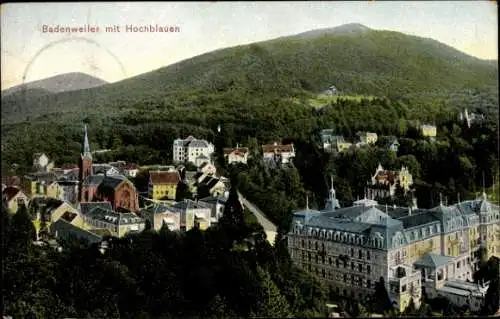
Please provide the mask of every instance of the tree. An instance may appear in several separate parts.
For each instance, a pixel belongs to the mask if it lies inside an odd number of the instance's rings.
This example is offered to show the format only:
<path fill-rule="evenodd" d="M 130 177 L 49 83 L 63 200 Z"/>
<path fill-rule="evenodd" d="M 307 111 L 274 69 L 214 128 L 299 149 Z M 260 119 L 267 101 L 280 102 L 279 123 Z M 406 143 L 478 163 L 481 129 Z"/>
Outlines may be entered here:
<path fill-rule="evenodd" d="M 393 307 L 387 290 L 385 286 L 385 281 L 383 277 L 380 277 L 380 280 L 375 283 L 375 289 L 374 300 L 375 304 L 374 307 L 378 313 L 385 313 L 389 311 L 393 310 Z"/>
<path fill-rule="evenodd" d="M 232 185 L 229 194 L 228 198 L 225 205 L 223 215 L 220 220 L 218 224 L 225 226 L 233 226 L 239 228 L 244 228 L 245 224 L 243 209 L 239 196 L 238 191 L 235 185 Z"/>
<path fill-rule="evenodd" d="M 24 203 L 19 205 L 18 211 L 16 213 L 13 217 L 12 222 L 12 227 L 11 238 L 15 244 L 26 245 L 30 243 L 36 239 L 36 231 L 34 226 L 28 213 L 26 205 Z"/>
<path fill-rule="evenodd" d="M 290 317 L 291 313 L 289 305 L 287 301 L 271 278 L 268 272 L 258 266 L 257 271 L 260 280 L 260 287 L 257 302 L 254 311 L 257 317 L 263 317 L 286 318 Z"/>
<path fill-rule="evenodd" d="M 176 191 L 176 201 L 181 201 L 184 199 L 192 199 L 192 194 L 189 189 L 189 186 L 183 182 L 181 182 L 183 181 L 179 182 Z"/>
<path fill-rule="evenodd" d="M 498 275 L 496 279 L 491 280 L 486 294 L 483 306 L 481 310 L 481 314 L 487 316 L 492 315 L 498 312 L 500 306 L 499 302 L 500 298 L 500 288 Z"/>

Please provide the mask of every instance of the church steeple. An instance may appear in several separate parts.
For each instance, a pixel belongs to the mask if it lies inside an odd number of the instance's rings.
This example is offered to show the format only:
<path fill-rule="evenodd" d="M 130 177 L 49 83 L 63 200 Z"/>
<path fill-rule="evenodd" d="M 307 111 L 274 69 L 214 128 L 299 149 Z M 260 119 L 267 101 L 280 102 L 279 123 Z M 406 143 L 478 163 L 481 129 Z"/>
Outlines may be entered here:
<path fill-rule="evenodd" d="M 90 149 L 88 138 L 87 127 L 87 125 L 85 125 L 84 143 L 83 147 L 83 151 L 82 156 L 86 157 L 91 160 L 92 160 L 92 155 Z"/>
<path fill-rule="evenodd" d="M 325 210 L 332 211 L 333 211 L 338 208 L 340 208 L 340 205 L 337 199 L 336 198 L 336 194 L 335 190 L 333 186 L 333 176 L 331 176 L 331 187 L 329 193 L 329 197 L 326 203 Z"/>
<path fill-rule="evenodd" d="M 85 184 L 88 178 L 88 177 L 92 175 L 92 156 L 89 145 L 87 129 L 87 125 L 85 125 L 84 143 L 82 153 L 79 162 L 79 202 L 88 201 L 88 195 L 87 188 Z"/>

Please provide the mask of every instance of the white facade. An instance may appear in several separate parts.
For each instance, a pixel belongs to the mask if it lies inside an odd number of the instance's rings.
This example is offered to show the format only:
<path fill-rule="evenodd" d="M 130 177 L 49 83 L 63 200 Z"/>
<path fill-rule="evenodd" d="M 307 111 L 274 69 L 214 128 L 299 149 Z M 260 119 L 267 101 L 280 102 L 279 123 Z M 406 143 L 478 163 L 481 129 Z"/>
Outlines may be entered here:
<path fill-rule="evenodd" d="M 200 164 L 199 158 L 203 159 L 204 156 L 209 159 L 214 152 L 214 145 L 206 140 L 198 140 L 190 135 L 187 139 L 176 139 L 173 144 L 173 158 L 174 162 L 191 162 L 195 164 L 198 162 L 200 165 L 204 162 L 202 160 Z"/>
<path fill-rule="evenodd" d="M 278 145 L 276 142 L 272 145 L 262 145 L 263 155 L 264 161 L 274 161 L 275 163 L 286 164 L 290 163 L 291 159 L 295 157 L 295 150 L 293 144 L 285 145 Z"/>
<path fill-rule="evenodd" d="M 224 156 L 228 163 L 229 164 L 233 164 L 238 163 L 247 164 L 249 149 L 246 147 L 241 147 L 241 149 L 238 145 L 236 148 L 226 148 L 222 151 L 224 151 Z"/>

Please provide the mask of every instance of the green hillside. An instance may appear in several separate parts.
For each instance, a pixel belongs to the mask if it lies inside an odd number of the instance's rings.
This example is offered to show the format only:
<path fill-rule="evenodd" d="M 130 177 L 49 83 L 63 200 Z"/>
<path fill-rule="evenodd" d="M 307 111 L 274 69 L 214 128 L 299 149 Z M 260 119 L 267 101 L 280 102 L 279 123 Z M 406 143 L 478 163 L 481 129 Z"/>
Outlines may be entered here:
<path fill-rule="evenodd" d="M 277 39 L 259 43 L 223 49 L 205 54 L 144 74 L 116 83 L 100 87 L 48 96 L 7 100 L 2 107 L 2 123 L 32 119 L 42 114 L 57 112 L 69 112 L 73 115 L 94 113 L 100 114 L 112 108 L 134 108 L 136 104 L 145 102 L 172 104 L 180 94 L 203 91 L 216 92 L 236 91 L 257 92 L 264 95 L 296 96 L 303 91 L 317 92 L 331 85 L 350 95 L 361 95 L 399 97 L 407 95 L 423 94 L 444 97 L 466 90 L 497 90 L 497 80 L 498 68 L 496 62 L 477 59 L 436 41 L 389 31 L 376 31 L 366 28 L 359 32 L 354 31 L 333 32 L 321 31 Z"/>

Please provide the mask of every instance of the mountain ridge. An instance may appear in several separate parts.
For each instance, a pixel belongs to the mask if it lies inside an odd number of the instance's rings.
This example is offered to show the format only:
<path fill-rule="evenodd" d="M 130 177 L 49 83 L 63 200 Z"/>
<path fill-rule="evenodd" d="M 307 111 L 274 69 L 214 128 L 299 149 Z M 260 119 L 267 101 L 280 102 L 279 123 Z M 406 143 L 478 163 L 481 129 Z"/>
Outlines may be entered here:
<path fill-rule="evenodd" d="M 331 85 L 348 94 L 384 96 L 404 96 L 410 94 L 428 94 L 446 96 L 462 90 L 479 89 L 497 89 L 498 64 L 471 56 L 438 41 L 393 31 L 375 30 L 360 24 L 347 24 L 339 27 L 315 30 L 265 41 L 215 50 L 148 72 L 121 81 L 83 90 L 55 94 L 46 98 L 43 104 L 48 106 L 41 112 L 39 103 L 28 104 L 23 112 L 35 117 L 52 112 L 69 112 L 116 105 L 131 108 L 146 101 L 157 101 L 167 106 L 172 95 L 188 92 L 204 92 L 208 94 L 241 90 L 270 94 L 292 95 L 301 91 L 317 92 Z M 11 108 L 17 102 L 13 100 L 6 108 L 2 108 L 2 117 L 10 121 L 15 118 Z"/>
<path fill-rule="evenodd" d="M 107 84 L 107 82 L 97 77 L 80 72 L 70 72 L 52 76 L 11 87 L 2 91 L 2 97 L 24 90 L 35 89 L 40 89 L 48 92 L 49 93 L 58 93 L 78 90 L 92 88 Z"/>

